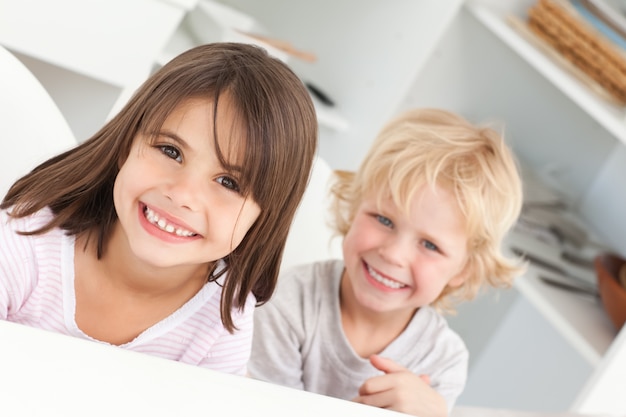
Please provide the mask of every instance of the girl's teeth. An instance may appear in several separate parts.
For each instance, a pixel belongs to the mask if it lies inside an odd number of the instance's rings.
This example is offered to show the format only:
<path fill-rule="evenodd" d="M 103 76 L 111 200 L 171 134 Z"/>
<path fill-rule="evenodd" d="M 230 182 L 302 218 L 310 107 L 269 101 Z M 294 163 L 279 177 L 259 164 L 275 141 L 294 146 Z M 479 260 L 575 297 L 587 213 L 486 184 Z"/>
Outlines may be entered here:
<path fill-rule="evenodd" d="M 368 265 L 367 268 L 370 275 L 374 280 L 390 288 L 395 289 L 399 289 L 404 287 L 405 285 L 400 283 L 396 281 L 391 280 L 384 277 L 379 274 Z"/>
<path fill-rule="evenodd" d="M 159 218 L 156 213 L 146 206 L 144 211 L 146 219 L 152 224 L 169 233 L 175 234 L 182 237 L 189 237 L 197 235 L 192 232 L 185 229 L 179 228 L 167 223 L 164 219 Z"/>

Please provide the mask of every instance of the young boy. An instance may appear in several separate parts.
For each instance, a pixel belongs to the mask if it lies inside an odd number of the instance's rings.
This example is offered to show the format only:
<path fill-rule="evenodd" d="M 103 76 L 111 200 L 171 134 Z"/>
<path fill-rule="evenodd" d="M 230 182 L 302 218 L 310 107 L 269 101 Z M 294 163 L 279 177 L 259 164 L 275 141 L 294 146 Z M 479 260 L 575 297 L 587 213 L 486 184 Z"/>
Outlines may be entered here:
<path fill-rule="evenodd" d="M 522 201 L 522 186 L 514 158 L 501 137 L 489 128 L 475 127 L 462 118 L 442 110 L 423 109 L 409 111 L 392 121 L 382 130 L 356 174 L 339 172 L 332 190 L 333 199 L 334 230 L 343 237 L 343 260 L 331 260 L 291 268 L 281 276 L 274 298 L 255 312 L 255 329 L 249 373 L 252 377 L 296 388 L 425 417 L 446 416 L 466 383 L 468 352 L 461 338 L 450 329 L 440 313 L 451 309 L 452 303 L 473 298 L 482 284 L 506 287 L 521 270 L 515 261 L 504 258 L 500 250 L 502 239 L 518 217 Z"/>

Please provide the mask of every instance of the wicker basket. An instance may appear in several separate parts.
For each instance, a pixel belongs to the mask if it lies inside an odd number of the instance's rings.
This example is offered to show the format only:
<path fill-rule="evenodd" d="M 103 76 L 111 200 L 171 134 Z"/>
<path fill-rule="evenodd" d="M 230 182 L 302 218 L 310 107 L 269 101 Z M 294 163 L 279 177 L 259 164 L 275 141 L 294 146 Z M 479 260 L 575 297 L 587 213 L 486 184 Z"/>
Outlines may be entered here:
<path fill-rule="evenodd" d="M 539 0 L 528 10 L 528 27 L 537 36 L 557 51 L 563 57 L 602 87 L 618 104 L 626 105 L 626 57 L 620 49 L 584 20 L 568 2 L 563 0 Z"/>

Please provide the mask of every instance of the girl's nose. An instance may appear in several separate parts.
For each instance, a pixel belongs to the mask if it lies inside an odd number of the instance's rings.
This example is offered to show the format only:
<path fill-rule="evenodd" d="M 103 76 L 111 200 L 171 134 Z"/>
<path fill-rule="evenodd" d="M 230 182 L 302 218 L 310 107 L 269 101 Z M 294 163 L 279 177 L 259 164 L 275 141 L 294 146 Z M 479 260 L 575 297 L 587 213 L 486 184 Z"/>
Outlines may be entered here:
<path fill-rule="evenodd" d="M 201 197 L 207 191 L 203 188 L 206 186 L 196 174 L 190 170 L 186 170 L 185 172 L 181 172 L 171 178 L 165 190 L 165 196 L 178 207 L 184 208 L 193 211 L 198 211 Z"/>

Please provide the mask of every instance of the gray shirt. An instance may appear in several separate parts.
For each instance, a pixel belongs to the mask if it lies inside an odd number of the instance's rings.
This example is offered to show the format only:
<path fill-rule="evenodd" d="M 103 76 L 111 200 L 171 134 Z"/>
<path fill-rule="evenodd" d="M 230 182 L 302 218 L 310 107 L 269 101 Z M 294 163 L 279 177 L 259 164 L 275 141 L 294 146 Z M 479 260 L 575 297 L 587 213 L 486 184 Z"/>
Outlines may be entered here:
<path fill-rule="evenodd" d="M 350 400 L 358 395 L 358 389 L 367 378 L 382 374 L 365 359 L 356 354 L 343 332 L 341 321 L 339 301 L 339 287 L 344 265 L 341 260 L 330 260 L 291 268 L 280 277 L 275 294 L 268 303 L 256 309 L 252 356 L 248 367 L 250 375 L 255 378 L 295 388 L 339 398 Z M 418 310 L 405 330 L 381 352 L 381 356 L 392 359 L 416 374 L 428 374 L 431 379 L 431 386 L 444 397 L 450 410 L 465 386 L 467 375 L 468 352 L 461 338 L 448 327 L 446 320 L 431 307 L 423 307 Z"/>

